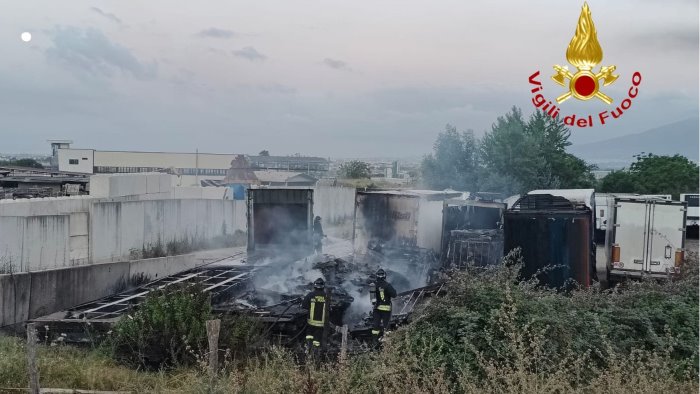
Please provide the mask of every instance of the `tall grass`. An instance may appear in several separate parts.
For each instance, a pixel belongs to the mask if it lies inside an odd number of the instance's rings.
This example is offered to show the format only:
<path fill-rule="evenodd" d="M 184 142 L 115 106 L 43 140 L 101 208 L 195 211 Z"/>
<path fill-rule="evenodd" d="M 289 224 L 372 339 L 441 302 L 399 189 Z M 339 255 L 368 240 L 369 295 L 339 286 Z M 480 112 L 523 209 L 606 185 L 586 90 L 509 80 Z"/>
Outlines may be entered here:
<path fill-rule="evenodd" d="M 644 281 L 626 284 L 625 290 L 616 289 L 605 291 L 595 288 L 565 294 L 540 288 L 533 283 L 517 283 L 515 268 L 502 268 L 491 271 L 470 271 L 458 274 L 449 282 L 448 296 L 433 299 L 414 315 L 410 324 L 388 335 L 382 351 L 356 355 L 345 364 L 331 363 L 301 367 L 287 350 L 273 347 L 263 354 L 232 362 L 229 357 L 224 363 L 215 387 L 209 387 L 205 364 L 196 362 L 189 367 L 152 372 L 133 370 L 114 361 L 110 351 L 72 348 L 68 346 L 42 346 L 38 355 L 42 386 L 51 387 L 147 392 L 294 393 L 510 393 L 514 392 L 531 393 L 698 393 L 698 263 L 687 265 L 684 276 L 673 282 Z M 21 339 L 0 338 L 0 388 L 27 387 L 25 349 Z M 229 335 L 231 346 L 245 346 L 249 330 L 242 325 L 239 333 Z"/>

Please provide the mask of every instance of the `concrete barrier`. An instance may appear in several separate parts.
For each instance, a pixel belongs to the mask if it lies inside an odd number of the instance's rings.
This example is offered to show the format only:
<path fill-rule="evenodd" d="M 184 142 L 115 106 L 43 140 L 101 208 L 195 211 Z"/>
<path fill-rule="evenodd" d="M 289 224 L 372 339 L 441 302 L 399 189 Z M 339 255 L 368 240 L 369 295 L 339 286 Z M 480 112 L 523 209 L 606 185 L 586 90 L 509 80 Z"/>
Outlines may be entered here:
<path fill-rule="evenodd" d="M 150 194 L 164 194 L 169 195 L 172 191 L 172 184 L 171 175 L 160 173 L 127 173 L 123 174 L 101 174 L 90 176 L 90 196 L 97 198 L 108 198 L 130 196 L 146 196 Z"/>
<path fill-rule="evenodd" d="M 324 186 L 316 186 L 314 189 L 314 214 L 322 217 L 323 221 L 324 231 L 329 235 L 347 239 L 351 237 L 352 233 L 352 224 L 354 216 L 355 202 L 355 189 L 346 187 Z"/>
<path fill-rule="evenodd" d="M 0 216 L 0 273 L 10 273 L 68 266 L 70 262 L 69 229 L 69 215 L 46 215 L 25 217 L 13 216 Z"/>
<path fill-rule="evenodd" d="M 29 309 L 29 318 L 38 317 L 68 308 L 85 302 L 103 297 L 113 293 L 129 281 L 129 262 L 119 262 L 110 264 L 99 264 L 33 272 L 30 272 L 31 282 Z"/>
<path fill-rule="evenodd" d="M 214 244 L 225 235 L 229 235 L 239 229 L 245 229 L 245 214 L 238 205 L 246 204 L 242 201 L 224 200 L 184 200 L 127 201 L 97 202 L 91 206 L 90 217 L 90 261 L 94 263 L 113 261 L 124 261 L 149 255 L 165 253 L 172 254 L 171 250 L 196 244 Z"/>
<path fill-rule="evenodd" d="M 227 195 L 226 193 L 228 188 L 224 187 L 208 187 L 186 186 L 173 186 L 172 191 L 172 199 L 210 199 L 223 200 Z M 231 199 L 230 195 L 227 199 Z"/>
<path fill-rule="evenodd" d="M 231 255 L 245 248 L 227 248 L 199 252 L 190 254 L 149 259 L 98 264 L 15 274 L 0 275 L 0 327 L 18 324 L 30 319 L 40 317 L 113 294 L 126 288 L 136 278 L 154 280 L 205 264 Z"/>
<path fill-rule="evenodd" d="M 0 216 L 32 216 L 55 215 L 68 214 L 78 212 L 87 212 L 93 200 L 92 196 L 74 196 L 70 197 L 62 197 L 40 198 L 14 200 L 0 199 Z"/>
<path fill-rule="evenodd" d="M 29 273 L 20 273 L 9 275 L 0 275 L 0 327 L 26 321 L 29 317 L 30 292 L 31 288 L 31 277 Z"/>

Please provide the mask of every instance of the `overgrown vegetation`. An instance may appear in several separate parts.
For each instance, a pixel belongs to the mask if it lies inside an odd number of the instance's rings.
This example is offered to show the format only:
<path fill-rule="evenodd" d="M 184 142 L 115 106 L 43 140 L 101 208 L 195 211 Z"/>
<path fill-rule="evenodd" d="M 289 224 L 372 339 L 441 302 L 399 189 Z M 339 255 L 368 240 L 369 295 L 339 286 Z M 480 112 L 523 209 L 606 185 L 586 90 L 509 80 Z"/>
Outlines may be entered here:
<path fill-rule="evenodd" d="M 196 360 L 196 354 L 201 353 L 206 346 L 206 331 L 204 322 L 210 318 L 211 310 L 209 295 L 199 286 L 171 286 L 171 287 L 149 293 L 146 299 L 138 308 L 122 318 L 115 326 L 111 339 L 115 357 L 119 360 L 136 367 L 167 367 L 192 365 Z"/>
<path fill-rule="evenodd" d="M 149 293 L 145 301 L 136 309 L 121 319 L 114 328 L 106 344 L 116 360 L 136 368 L 157 369 L 167 369 L 190 366 L 203 360 L 208 345 L 205 325 L 205 321 L 212 318 L 211 303 L 208 293 L 203 292 L 201 286 L 175 285 Z M 250 355 L 253 350 L 253 345 L 259 341 L 262 329 L 258 319 L 244 315 L 238 316 L 226 316 L 222 318 L 219 340 L 220 346 L 227 350 L 228 360 L 240 362 Z"/>
<path fill-rule="evenodd" d="M 391 392 L 436 393 L 460 392 L 477 393 L 583 393 L 598 392 L 625 393 L 698 392 L 698 257 L 692 255 L 682 277 L 672 282 L 643 281 L 626 283 L 625 288 L 602 291 L 595 288 L 564 293 L 544 289 L 531 282 L 519 283 L 515 267 L 470 270 L 456 274 L 449 282 L 447 296 L 433 299 L 413 316 L 412 323 L 390 334 L 382 351 L 354 356 L 344 365 L 334 364 L 300 367 L 288 351 L 274 347 L 261 354 L 227 354 L 216 387 L 210 387 L 202 358 L 184 348 L 179 349 L 184 361 L 168 363 L 169 367 L 158 372 L 138 372 L 120 365 L 110 358 L 111 351 L 74 349 L 66 346 L 41 347 L 39 365 L 44 386 L 112 390 L 243 393 L 378 393 Z M 185 289 L 179 289 L 179 294 L 162 294 L 151 299 L 117 329 L 130 334 L 122 337 L 134 344 L 147 337 L 167 351 L 180 338 L 193 349 L 203 345 L 204 321 L 210 317 L 205 300 Z M 0 338 L 0 387 L 27 387 L 24 346 L 20 340 Z M 221 346 L 232 349 L 249 348 L 260 331 L 255 320 L 245 318 L 222 328 Z"/>

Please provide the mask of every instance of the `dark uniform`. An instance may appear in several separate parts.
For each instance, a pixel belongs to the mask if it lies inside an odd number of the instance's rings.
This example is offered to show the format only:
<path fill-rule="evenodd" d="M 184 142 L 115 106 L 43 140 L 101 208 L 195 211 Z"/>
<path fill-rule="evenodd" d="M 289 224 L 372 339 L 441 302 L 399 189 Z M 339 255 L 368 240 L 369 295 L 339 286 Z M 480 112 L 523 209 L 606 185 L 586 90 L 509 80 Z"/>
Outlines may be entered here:
<path fill-rule="evenodd" d="M 323 344 L 323 335 L 327 317 L 326 312 L 327 295 L 325 294 L 324 283 L 322 279 L 319 279 L 314 283 L 315 289 L 304 298 L 302 305 L 303 308 L 309 311 L 307 321 L 306 338 L 308 349 L 319 349 Z"/>
<path fill-rule="evenodd" d="M 391 317 L 392 299 L 397 296 L 396 290 L 385 279 L 386 275 L 383 270 L 379 270 L 377 274 L 377 279 L 375 283 L 374 292 L 373 326 L 372 333 L 375 340 L 379 339 L 389 327 Z"/>
<path fill-rule="evenodd" d="M 324 234 L 321 222 L 321 218 L 318 216 L 316 216 L 313 225 L 314 250 L 318 253 L 322 253 L 322 240 L 325 235 Z"/>

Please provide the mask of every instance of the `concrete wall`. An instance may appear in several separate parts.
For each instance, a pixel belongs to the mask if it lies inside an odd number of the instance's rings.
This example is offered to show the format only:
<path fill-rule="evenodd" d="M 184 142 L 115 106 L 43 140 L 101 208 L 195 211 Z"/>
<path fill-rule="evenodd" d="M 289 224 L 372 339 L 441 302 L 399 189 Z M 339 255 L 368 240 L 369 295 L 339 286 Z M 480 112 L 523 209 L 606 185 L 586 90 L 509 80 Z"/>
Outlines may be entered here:
<path fill-rule="evenodd" d="M 13 324 L 19 323 L 29 319 L 29 310 L 31 286 L 31 277 L 29 273 L 22 273 L 10 275 L 0 275 L 0 327 Z"/>
<path fill-rule="evenodd" d="M 0 200 L 0 216 L 30 216 L 53 215 L 69 214 L 79 212 L 87 212 L 93 200 L 91 196 L 73 196 L 69 197 L 54 197 L 29 199 L 11 200 L 4 199 Z"/>
<path fill-rule="evenodd" d="M 212 187 L 180 186 L 173 186 L 171 195 L 173 199 L 225 199 L 223 198 L 231 199 L 231 193 L 229 188 L 225 187 Z"/>
<path fill-rule="evenodd" d="M 338 224 L 353 219 L 355 202 L 355 189 L 346 187 L 320 186 L 314 188 L 314 214 L 322 217 L 324 222 L 328 224 Z"/>
<path fill-rule="evenodd" d="M 221 249 L 191 254 L 133 261 L 108 263 L 8 275 L 0 275 L 0 327 L 21 323 L 27 320 L 43 316 L 110 295 L 124 288 L 134 277 L 142 275 L 153 280 L 202 265 L 217 259 L 232 255 L 235 249 Z"/>
<path fill-rule="evenodd" d="M 104 174 L 94 175 L 90 177 L 90 196 L 96 198 L 110 198 L 128 196 L 142 196 L 168 194 L 172 192 L 172 176 L 168 174 L 156 173 L 140 173 L 136 174 Z"/>
<path fill-rule="evenodd" d="M 244 201 L 222 200 L 194 200 L 180 199 L 174 200 L 99 202 L 93 204 L 90 211 L 90 261 L 94 263 L 101 262 L 127 260 L 139 255 L 142 251 L 160 247 L 167 250 L 169 243 L 201 241 L 213 241 L 225 233 L 231 235 L 236 229 L 245 229 L 245 211 L 235 206 L 244 205 Z"/>
<path fill-rule="evenodd" d="M 354 215 L 355 203 L 355 189 L 346 187 L 322 186 L 316 186 L 314 189 L 314 215 L 322 217 L 322 221 L 324 228 L 324 232 L 332 236 L 340 237 L 350 239 L 352 232 L 352 224 Z"/>
<path fill-rule="evenodd" d="M 57 267 L 64 267 L 70 265 L 70 248 L 69 244 L 70 224 L 70 215 L 22 216 L 0 216 L 0 272 L 5 273 L 39 270 Z"/>

